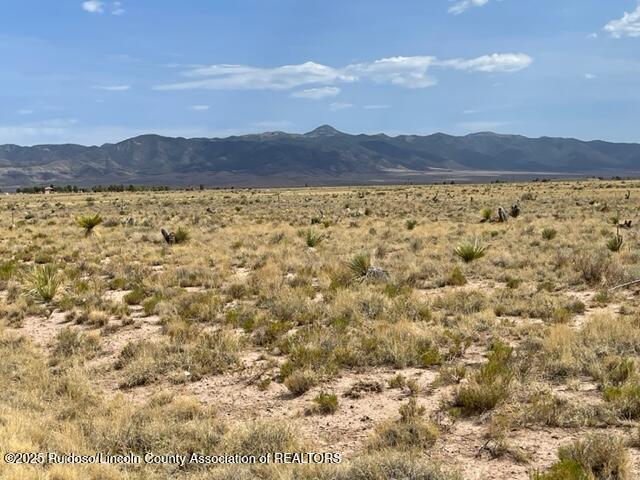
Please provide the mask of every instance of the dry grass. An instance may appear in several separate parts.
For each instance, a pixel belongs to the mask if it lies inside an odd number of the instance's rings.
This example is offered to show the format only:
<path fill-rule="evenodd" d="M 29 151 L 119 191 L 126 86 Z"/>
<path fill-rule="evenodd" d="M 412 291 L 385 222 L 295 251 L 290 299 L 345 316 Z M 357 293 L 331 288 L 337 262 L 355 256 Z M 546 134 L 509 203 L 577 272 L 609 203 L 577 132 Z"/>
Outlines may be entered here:
<path fill-rule="evenodd" d="M 205 479 L 370 479 L 403 478 L 443 480 L 462 478 L 529 479 L 532 471 L 540 478 L 637 478 L 640 461 L 636 443 L 623 444 L 622 437 L 640 425 L 640 303 L 633 287 L 609 291 L 611 287 L 640 277 L 637 232 L 625 229 L 622 243 L 610 221 L 612 213 L 631 220 L 640 207 L 640 194 L 625 199 L 625 191 L 640 188 L 640 182 L 584 181 L 522 184 L 411 186 L 398 187 L 81 194 L 3 196 L 0 222 L 0 450 L 135 453 L 314 451 L 343 453 L 342 465 L 273 465 L 236 468 L 100 465 L 19 466 L 0 463 L 0 477 L 11 479 Z M 494 217 L 499 205 L 520 204 L 520 216 L 501 223 Z M 160 233 L 161 227 L 179 232 L 170 246 Z M 547 459 L 562 446 L 556 465 Z M 608 437 L 592 437 L 595 428 Z"/>

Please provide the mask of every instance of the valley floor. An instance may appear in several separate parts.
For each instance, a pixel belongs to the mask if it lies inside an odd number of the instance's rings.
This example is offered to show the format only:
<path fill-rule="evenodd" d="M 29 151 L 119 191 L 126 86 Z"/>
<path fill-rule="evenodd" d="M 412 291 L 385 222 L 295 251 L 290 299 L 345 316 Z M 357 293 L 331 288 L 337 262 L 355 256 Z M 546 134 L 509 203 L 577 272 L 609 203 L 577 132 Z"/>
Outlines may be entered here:
<path fill-rule="evenodd" d="M 640 313 L 639 284 L 613 288 L 640 278 L 639 242 L 635 224 L 640 200 L 640 181 L 560 181 L 543 183 L 87 194 L 13 195 L 2 197 L 0 218 L 0 452 L 208 454 L 282 452 L 338 452 L 343 457 L 340 465 L 185 466 L 167 465 L 17 465 L 0 461 L 0 477 L 10 479 L 166 479 L 170 478 L 271 479 L 622 479 L 640 478 Z M 167 244 L 159 229 L 175 232 L 176 244 Z M 503 207 L 509 219 L 499 222 L 498 208 Z M 631 219 L 631 229 L 617 226 Z"/>

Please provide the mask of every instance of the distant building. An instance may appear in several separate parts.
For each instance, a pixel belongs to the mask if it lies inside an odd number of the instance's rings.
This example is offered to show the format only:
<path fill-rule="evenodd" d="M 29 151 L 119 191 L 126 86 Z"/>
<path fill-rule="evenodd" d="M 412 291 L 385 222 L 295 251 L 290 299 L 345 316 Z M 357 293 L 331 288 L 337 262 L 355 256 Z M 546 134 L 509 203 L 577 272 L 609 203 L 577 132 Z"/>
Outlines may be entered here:
<path fill-rule="evenodd" d="M 54 190 L 53 186 L 48 186 L 44 188 L 44 194 L 51 194 Z"/>

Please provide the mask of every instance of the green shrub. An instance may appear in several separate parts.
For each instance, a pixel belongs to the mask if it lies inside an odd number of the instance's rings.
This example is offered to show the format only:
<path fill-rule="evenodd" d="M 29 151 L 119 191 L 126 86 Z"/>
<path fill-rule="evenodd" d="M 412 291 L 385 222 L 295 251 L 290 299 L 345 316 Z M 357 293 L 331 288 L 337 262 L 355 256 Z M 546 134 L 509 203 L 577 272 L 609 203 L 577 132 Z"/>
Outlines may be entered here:
<path fill-rule="evenodd" d="M 460 268 L 456 266 L 445 280 L 445 285 L 452 286 L 462 286 L 466 284 L 467 280 Z"/>
<path fill-rule="evenodd" d="M 558 452 L 559 461 L 545 474 L 534 476 L 534 480 L 631 480 L 629 455 L 623 438 L 606 434 L 593 434 L 582 440 L 576 441 L 570 445 L 560 448 Z"/>
<path fill-rule="evenodd" d="M 316 376 L 313 372 L 304 370 L 295 371 L 287 376 L 284 383 L 291 393 L 297 396 L 299 396 L 305 393 L 314 386 L 317 382 Z"/>
<path fill-rule="evenodd" d="M 376 428 L 372 439 L 370 443 L 370 448 L 375 450 L 388 449 L 410 449 L 414 448 L 423 449 L 431 448 L 440 436 L 437 427 L 427 420 L 423 418 L 425 411 L 424 407 L 418 407 L 415 398 L 411 398 L 407 404 L 401 406 L 399 410 L 401 417 L 398 421 L 383 423 Z"/>
<path fill-rule="evenodd" d="M 513 372 L 511 366 L 513 349 L 499 340 L 493 346 L 488 355 L 488 360 L 480 369 L 469 383 L 459 387 L 455 393 L 453 406 L 460 409 L 465 415 L 480 414 L 493 409 L 497 404 L 508 397 L 513 376 Z"/>
<path fill-rule="evenodd" d="M 307 414 L 312 414 L 317 413 L 325 415 L 334 413 L 338 410 L 339 402 L 337 396 L 333 393 L 320 392 L 312 401 L 316 404 L 311 408 L 307 410 Z"/>

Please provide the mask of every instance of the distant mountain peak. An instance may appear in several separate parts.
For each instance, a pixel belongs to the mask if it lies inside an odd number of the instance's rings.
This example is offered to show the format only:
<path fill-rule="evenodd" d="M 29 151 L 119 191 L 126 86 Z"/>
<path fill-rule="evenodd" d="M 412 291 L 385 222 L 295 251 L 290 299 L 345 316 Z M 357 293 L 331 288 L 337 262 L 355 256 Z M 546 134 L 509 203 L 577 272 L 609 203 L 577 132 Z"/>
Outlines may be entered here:
<path fill-rule="evenodd" d="M 305 136 L 315 136 L 313 137 L 330 136 L 340 135 L 344 133 L 337 130 L 331 126 L 326 124 L 320 126 L 313 130 L 305 134 Z"/>

